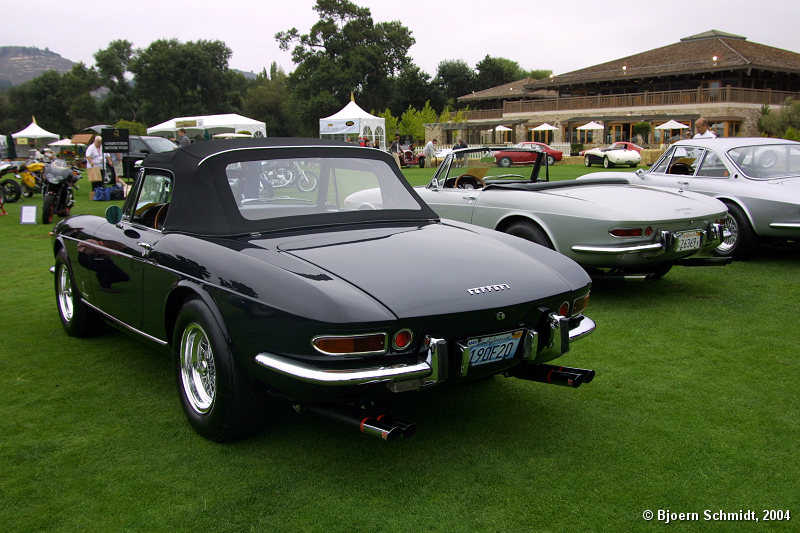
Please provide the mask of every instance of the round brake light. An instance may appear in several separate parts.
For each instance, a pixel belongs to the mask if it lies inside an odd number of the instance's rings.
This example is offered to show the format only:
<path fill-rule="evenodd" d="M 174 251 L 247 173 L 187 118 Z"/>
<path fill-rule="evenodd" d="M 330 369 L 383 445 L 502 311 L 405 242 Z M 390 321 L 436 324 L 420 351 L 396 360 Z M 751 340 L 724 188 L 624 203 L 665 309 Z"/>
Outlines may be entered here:
<path fill-rule="evenodd" d="M 395 350 L 404 350 L 408 348 L 411 344 L 413 339 L 413 335 L 411 331 L 407 329 L 404 329 L 399 331 L 394 335 L 392 344 Z"/>

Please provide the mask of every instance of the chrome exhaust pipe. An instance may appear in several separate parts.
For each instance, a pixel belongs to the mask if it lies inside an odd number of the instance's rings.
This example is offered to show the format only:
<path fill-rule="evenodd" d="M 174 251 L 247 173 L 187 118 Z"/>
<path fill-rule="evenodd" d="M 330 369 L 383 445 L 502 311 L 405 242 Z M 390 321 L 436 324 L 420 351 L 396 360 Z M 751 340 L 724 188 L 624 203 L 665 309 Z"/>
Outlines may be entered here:
<path fill-rule="evenodd" d="M 594 379 L 595 371 L 591 370 L 544 364 L 524 364 L 524 363 L 508 371 L 510 376 L 521 379 L 564 386 L 572 388 L 576 388 L 585 383 L 589 383 Z"/>
<path fill-rule="evenodd" d="M 378 438 L 387 441 L 393 441 L 403 437 L 411 437 L 416 431 L 416 424 L 401 421 L 384 414 L 375 416 L 367 412 L 315 405 L 306 405 L 305 409 L 310 412 L 336 422 L 356 428 L 363 434 Z"/>

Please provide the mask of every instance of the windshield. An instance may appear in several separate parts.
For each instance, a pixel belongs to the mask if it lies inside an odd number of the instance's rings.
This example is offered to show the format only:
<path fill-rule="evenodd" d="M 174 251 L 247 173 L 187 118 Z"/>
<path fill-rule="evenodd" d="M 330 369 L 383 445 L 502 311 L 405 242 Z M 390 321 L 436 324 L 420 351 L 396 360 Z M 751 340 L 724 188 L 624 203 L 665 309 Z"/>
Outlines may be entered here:
<path fill-rule="evenodd" d="M 153 153 L 157 153 L 164 152 L 176 149 L 177 145 L 168 139 L 159 137 L 155 137 L 147 140 L 147 142 Z"/>
<path fill-rule="evenodd" d="M 790 144 L 759 145 L 739 147 L 728 150 L 728 156 L 745 175 L 758 179 L 764 179 L 800 176 L 800 144 Z"/>
<path fill-rule="evenodd" d="M 294 158 L 242 161 L 228 164 L 225 169 L 228 183 L 234 195 L 241 215 L 246 219 L 258 221 L 290 216 L 334 215 L 339 212 L 404 210 L 422 213 L 422 207 L 384 160 L 338 157 L 315 158 L 299 157 Z M 351 198 L 364 198 L 355 203 Z"/>

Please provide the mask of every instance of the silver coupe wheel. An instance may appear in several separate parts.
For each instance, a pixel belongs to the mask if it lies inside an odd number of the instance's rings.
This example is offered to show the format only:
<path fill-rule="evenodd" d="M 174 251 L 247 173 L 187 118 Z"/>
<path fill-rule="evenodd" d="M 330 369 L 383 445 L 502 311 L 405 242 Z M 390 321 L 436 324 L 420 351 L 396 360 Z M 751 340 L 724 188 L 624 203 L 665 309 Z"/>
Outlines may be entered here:
<path fill-rule="evenodd" d="M 215 401 L 216 387 L 216 370 L 213 351 L 207 335 L 203 328 L 198 323 L 192 323 L 185 328 L 181 339 L 180 354 L 181 379 L 186 398 L 194 411 L 201 415 L 210 411 Z"/>
<path fill-rule="evenodd" d="M 591 166 L 591 162 L 589 154 L 584 157 L 584 163 L 586 167 L 590 167 Z"/>
<path fill-rule="evenodd" d="M 736 246 L 739 236 L 739 228 L 736 219 L 729 215 L 725 220 L 724 227 L 730 234 L 729 238 L 724 239 L 720 245 L 715 249 L 719 254 L 725 256 L 730 255 Z"/>
<path fill-rule="evenodd" d="M 74 304 L 71 279 L 66 264 L 59 264 L 57 283 L 57 301 L 61 315 L 66 322 L 71 322 L 73 317 L 74 309 Z"/>

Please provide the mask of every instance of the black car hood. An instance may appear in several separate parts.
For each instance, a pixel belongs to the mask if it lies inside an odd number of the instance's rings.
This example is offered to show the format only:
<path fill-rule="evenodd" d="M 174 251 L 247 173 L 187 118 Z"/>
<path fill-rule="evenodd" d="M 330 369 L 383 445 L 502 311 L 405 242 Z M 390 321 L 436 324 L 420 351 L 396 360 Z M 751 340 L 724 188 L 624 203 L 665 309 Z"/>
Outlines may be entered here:
<path fill-rule="evenodd" d="M 311 264 L 323 271 L 356 287 L 376 300 L 400 318 L 486 309 L 523 303 L 578 289 L 588 283 L 588 276 L 572 261 L 550 250 L 494 232 L 480 231 L 446 224 L 436 223 L 421 226 L 367 229 L 355 232 L 343 231 L 287 238 L 278 244 L 278 250 Z"/>

